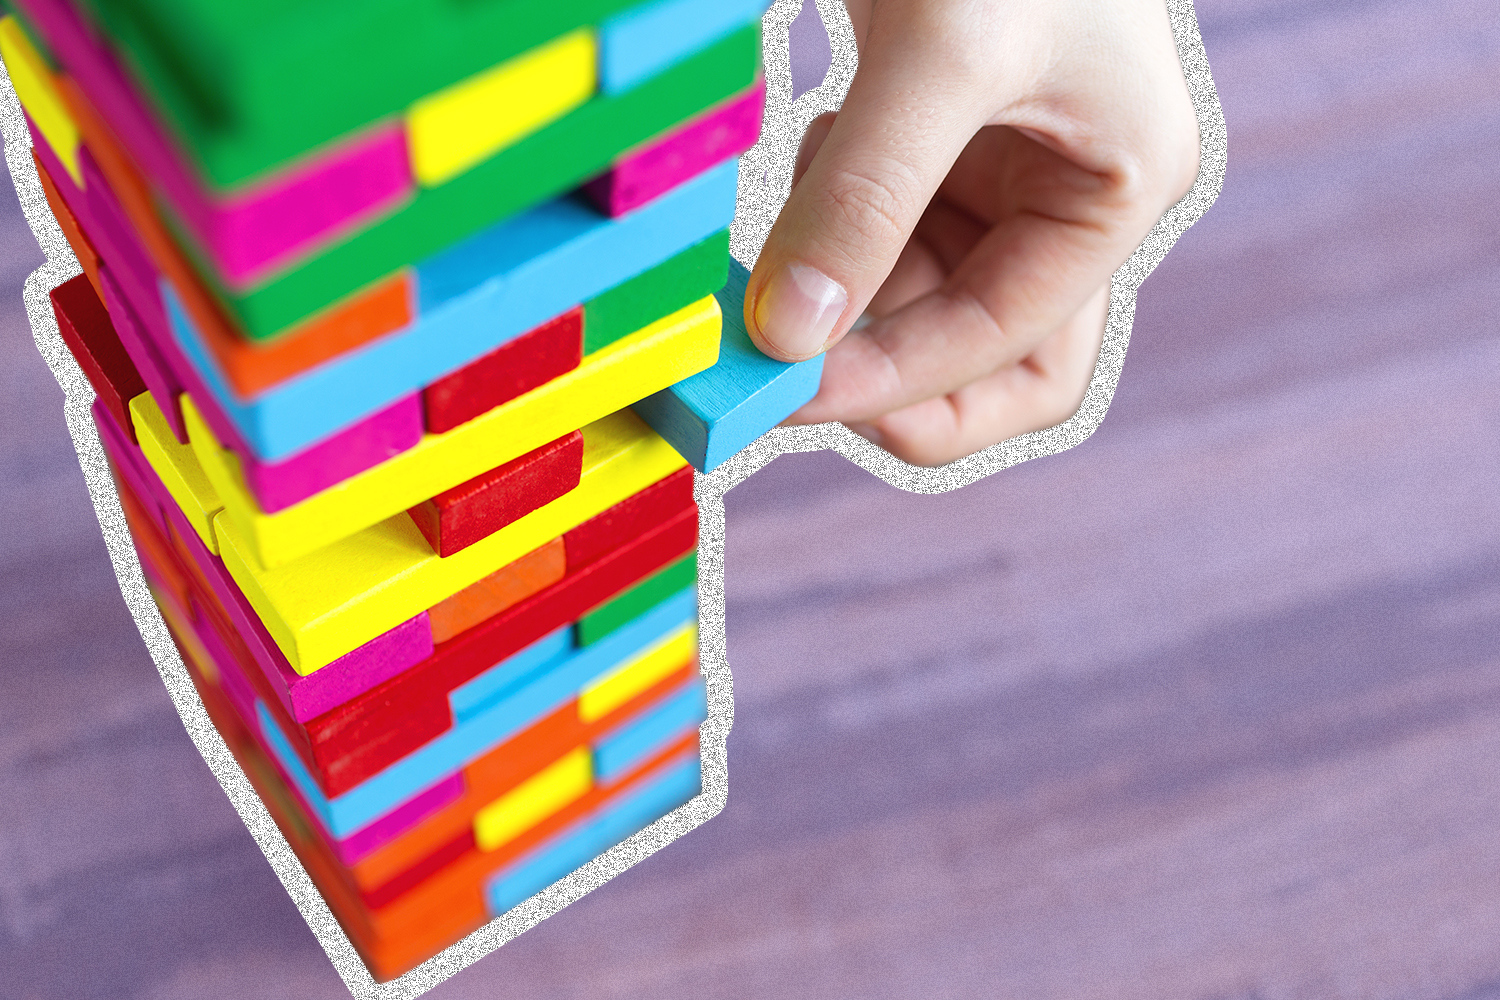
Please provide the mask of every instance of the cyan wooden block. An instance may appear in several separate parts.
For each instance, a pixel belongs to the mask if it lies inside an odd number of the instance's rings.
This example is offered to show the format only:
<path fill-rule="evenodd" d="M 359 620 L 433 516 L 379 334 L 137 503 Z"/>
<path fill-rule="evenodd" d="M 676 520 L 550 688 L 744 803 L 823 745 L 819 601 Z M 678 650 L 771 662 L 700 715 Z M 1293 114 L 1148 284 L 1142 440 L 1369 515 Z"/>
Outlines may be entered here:
<path fill-rule="evenodd" d="M 606 95 L 623 93 L 749 23 L 762 19 L 770 0 L 658 0 L 633 6 L 604 21 L 599 27 L 599 90 Z"/>
<path fill-rule="evenodd" d="M 749 272 L 732 259 L 727 285 L 717 294 L 724 316 L 719 359 L 715 365 L 635 404 L 633 410 L 700 472 L 708 473 L 809 402 L 819 389 L 824 362 L 823 355 L 792 365 L 762 355 L 750 339 L 743 322 L 743 303 Z"/>

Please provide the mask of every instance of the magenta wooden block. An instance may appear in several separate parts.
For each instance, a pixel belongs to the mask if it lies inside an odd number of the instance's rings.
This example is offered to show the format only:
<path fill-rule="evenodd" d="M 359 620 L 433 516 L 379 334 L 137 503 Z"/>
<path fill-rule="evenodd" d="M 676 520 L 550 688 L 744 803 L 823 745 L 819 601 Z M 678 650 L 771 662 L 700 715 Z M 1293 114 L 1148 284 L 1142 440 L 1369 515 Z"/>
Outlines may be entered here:
<path fill-rule="evenodd" d="M 247 486 L 265 513 L 272 513 L 286 508 L 415 446 L 424 435 L 424 414 L 421 393 L 414 393 L 310 448 L 274 463 L 264 463 L 239 451 Z"/>
<path fill-rule="evenodd" d="M 337 841 L 332 841 L 332 845 L 344 864 L 351 866 L 413 827 L 425 818 L 462 797 L 465 787 L 464 773 L 460 770 L 419 793 L 367 826 Z M 303 804 L 308 815 L 316 817 L 318 812 Z M 325 836 L 331 837 L 324 827 Z M 267 753 L 274 759 L 274 753 Z"/>
<path fill-rule="evenodd" d="M 617 162 L 611 170 L 586 184 L 583 190 L 599 209 L 612 217 L 622 216 L 719 163 L 750 149 L 759 138 L 766 87 L 762 81 L 746 93 Z"/>
<path fill-rule="evenodd" d="M 153 521 L 164 537 L 168 534 L 165 514 L 159 498 L 160 486 L 148 469 L 143 469 L 144 459 L 135 444 L 126 437 L 100 400 L 96 399 L 91 408 L 92 415 L 99 432 L 102 446 L 108 458 L 120 477 L 153 517 Z"/>
<path fill-rule="evenodd" d="M 243 286 L 313 248 L 394 207 L 415 191 L 401 122 L 380 126 L 252 187 L 232 194 L 211 193 L 171 144 L 158 120 L 144 105 L 114 57 L 65 0 L 26 0 L 22 6 L 47 36 L 55 52 L 142 169 L 156 183 L 231 284 Z"/>

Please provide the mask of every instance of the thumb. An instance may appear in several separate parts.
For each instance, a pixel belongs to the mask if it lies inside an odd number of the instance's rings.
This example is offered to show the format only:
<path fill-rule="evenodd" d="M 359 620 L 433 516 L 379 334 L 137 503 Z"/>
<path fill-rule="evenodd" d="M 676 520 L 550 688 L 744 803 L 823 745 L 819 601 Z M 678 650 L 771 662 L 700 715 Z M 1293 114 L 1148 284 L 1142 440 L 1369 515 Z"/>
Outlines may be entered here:
<path fill-rule="evenodd" d="M 943 32 L 901 30 L 900 22 L 882 23 L 878 18 L 871 25 L 860 66 L 841 110 L 828 126 L 822 119 L 813 128 L 827 136 L 810 135 L 803 152 L 815 151 L 771 231 L 746 288 L 745 319 L 747 330 L 762 352 L 786 362 L 803 360 L 824 351 L 844 335 L 888 276 L 939 185 L 985 117 L 954 74 L 942 71 Z M 886 41 L 905 34 L 904 45 Z"/>

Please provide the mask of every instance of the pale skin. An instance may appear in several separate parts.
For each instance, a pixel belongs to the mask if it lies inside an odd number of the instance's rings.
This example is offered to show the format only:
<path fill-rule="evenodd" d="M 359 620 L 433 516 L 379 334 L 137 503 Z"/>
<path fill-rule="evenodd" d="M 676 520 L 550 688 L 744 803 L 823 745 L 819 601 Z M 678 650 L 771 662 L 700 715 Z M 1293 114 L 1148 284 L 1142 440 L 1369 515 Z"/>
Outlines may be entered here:
<path fill-rule="evenodd" d="M 1191 188 L 1198 171 L 1199 133 L 1162 0 L 846 0 L 860 53 L 860 66 L 840 113 L 815 120 L 803 142 L 791 195 L 765 245 L 747 289 L 745 316 L 750 336 L 765 354 L 792 362 L 828 352 L 820 391 L 790 422 L 840 421 L 913 465 L 941 465 L 1011 437 L 1061 423 L 1078 411 L 1100 353 L 1112 273 L 1130 256 L 1162 214 Z"/>

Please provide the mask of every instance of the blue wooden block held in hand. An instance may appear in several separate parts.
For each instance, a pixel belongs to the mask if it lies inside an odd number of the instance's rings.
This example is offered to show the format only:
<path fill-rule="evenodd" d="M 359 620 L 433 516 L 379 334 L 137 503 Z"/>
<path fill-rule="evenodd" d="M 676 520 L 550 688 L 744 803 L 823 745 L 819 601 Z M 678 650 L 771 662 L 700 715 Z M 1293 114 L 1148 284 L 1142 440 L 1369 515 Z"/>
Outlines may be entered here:
<path fill-rule="evenodd" d="M 714 366 L 634 404 L 633 410 L 700 472 L 710 472 L 812 399 L 819 387 L 824 363 L 823 355 L 794 364 L 777 361 L 762 354 L 749 338 L 743 322 L 743 304 L 749 273 L 737 261 L 731 260 L 728 282 L 717 296 L 724 316 L 719 360 Z"/>

